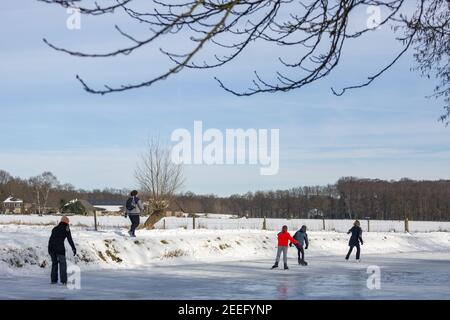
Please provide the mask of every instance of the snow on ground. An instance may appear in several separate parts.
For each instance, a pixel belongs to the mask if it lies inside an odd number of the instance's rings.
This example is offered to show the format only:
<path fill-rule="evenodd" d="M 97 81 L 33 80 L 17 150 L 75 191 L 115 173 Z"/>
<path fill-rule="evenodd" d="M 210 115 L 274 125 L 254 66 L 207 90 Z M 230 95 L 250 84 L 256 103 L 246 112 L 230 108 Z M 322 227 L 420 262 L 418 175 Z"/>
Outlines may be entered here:
<path fill-rule="evenodd" d="M 266 219 L 266 230 L 280 230 L 283 225 L 287 225 L 290 230 L 299 229 L 303 224 L 307 225 L 309 230 L 314 231 L 329 231 L 346 232 L 353 225 L 353 220 L 343 219 L 339 220 L 305 219 Z M 232 218 L 228 215 L 206 214 L 206 217 L 200 217 L 195 219 L 196 229 L 230 230 L 231 229 L 247 229 L 262 230 L 264 219 L 258 218 Z M 47 225 L 55 225 L 60 219 L 62 215 L 46 215 L 42 216 L 34 215 L 0 215 L 0 224 Z M 450 232 L 450 222 L 424 221 L 409 221 L 409 228 L 410 232 Z M 370 231 L 381 232 L 405 232 L 405 222 L 392 220 L 370 220 Z M 193 219 L 186 217 L 167 217 L 156 224 L 156 228 L 176 229 L 180 228 L 189 229 L 193 229 Z M 99 228 L 103 229 L 123 227 L 124 228 L 129 226 L 129 220 L 122 216 L 98 216 L 97 220 Z M 94 216 L 71 216 L 71 225 L 75 226 L 94 227 Z M 361 220 L 361 226 L 364 231 L 368 231 L 369 223 L 367 220 Z M 147 217 L 142 217 L 143 222 Z"/>
<path fill-rule="evenodd" d="M 124 206 L 122 205 L 97 205 L 93 204 L 92 206 L 96 208 L 102 209 L 106 211 L 113 212 L 118 212 L 122 211 Z"/>
<path fill-rule="evenodd" d="M 145 267 L 161 263 L 179 264 L 201 262 L 247 260 L 272 258 L 276 249 L 276 232 L 257 230 L 187 230 L 183 229 L 163 230 L 137 230 L 137 238 L 129 238 L 125 228 L 100 231 L 88 230 L 81 227 L 72 227 L 72 234 L 78 250 L 77 258 L 72 257 L 67 243 L 69 261 L 91 268 L 128 268 Z M 48 266 L 49 259 L 47 251 L 47 245 L 52 226 L 0 225 L 0 268 L 11 273 L 23 268 L 33 270 Z M 364 233 L 364 245 L 362 249 L 364 253 L 377 254 L 424 251 L 450 251 L 450 233 L 440 232 L 408 234 L 400 233 L 371 233 Z M 347 249 L 348 235 L 344 233 L 330 232 L 309 232 L 310 246 L 307 253 L 318 256 L 344 255 Z M 295 257 L 295 247 L 290 252 L 291 257 Z"/>

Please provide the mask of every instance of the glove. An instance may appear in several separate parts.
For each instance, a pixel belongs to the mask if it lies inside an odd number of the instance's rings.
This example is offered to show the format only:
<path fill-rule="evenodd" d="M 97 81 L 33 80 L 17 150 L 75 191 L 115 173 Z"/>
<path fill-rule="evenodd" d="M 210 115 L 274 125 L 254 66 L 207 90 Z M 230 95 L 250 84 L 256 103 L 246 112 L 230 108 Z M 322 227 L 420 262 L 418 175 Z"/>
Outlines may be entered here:
<path fill-rule="evenodd" d="M 308 246 L 305 246 L 305 250 L 308 249 Z"/>
<path fill-rule="evenodd" d="M 361 241 L 361 245 L 363 245 L 363 241 Z"/>
<path fill-rule="evenodd" d="M 128 215 L 126 214 L 124 214 L 124 218 L 127 218 Z"/>
<path fill-rule="evenodd" d="M 289 245 L 291 248 L 293 244 L 292 243 L 291 241 Z"/>
<path fill-rule="evenodd" d="M 76 249 L 73 249 L 73 254 L 75 257 L 77 253 Z"/>

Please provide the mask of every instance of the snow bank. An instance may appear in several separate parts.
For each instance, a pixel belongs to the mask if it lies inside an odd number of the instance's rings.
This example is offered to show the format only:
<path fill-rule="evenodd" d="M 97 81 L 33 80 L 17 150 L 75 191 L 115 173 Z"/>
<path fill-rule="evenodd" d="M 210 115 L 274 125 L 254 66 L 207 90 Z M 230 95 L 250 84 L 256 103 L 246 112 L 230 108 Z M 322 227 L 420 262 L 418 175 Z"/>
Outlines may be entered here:
<path fill-rule="evenodd" d="M 128 237 L 124 228 L 97 232 L 78 227 L 72 227 L 72 234 L 78 250 L 78 257 L 73 257 L 66 243 L 68 261 L 86 268 L 136 268 L 149 267 L 153 265 L 180 264 L 199 262 L 227 261 L 261 259 L 273 259 L 276 249 L 276 232 L 257 230 L 187 230 L 183 229 L 167 230 L 139 230 L 137 239 Z M 47 243 L 52 226 L 1 225 L 0 230 L 0 272 L 5 273 L 23 272 L 25 269 L 31 272 L 49 267 L 49 257 L 47 251 Z M 374 233 L 364 233 L 365 244 L 362 248 L 363 254 L 375 254 L 426 251 L 448 251 L 450 247 L 450 233 L 439 232 L 410 234 L 394 233 Z M 307 256 L 332 255 L 345 255 L 347 248 L 348 234 L 334 232 L 309 232 L 310 247 L 307 251 Z M 288 253 L 293 259 L 296 255 L 296 251 L 293 247 Z"/>

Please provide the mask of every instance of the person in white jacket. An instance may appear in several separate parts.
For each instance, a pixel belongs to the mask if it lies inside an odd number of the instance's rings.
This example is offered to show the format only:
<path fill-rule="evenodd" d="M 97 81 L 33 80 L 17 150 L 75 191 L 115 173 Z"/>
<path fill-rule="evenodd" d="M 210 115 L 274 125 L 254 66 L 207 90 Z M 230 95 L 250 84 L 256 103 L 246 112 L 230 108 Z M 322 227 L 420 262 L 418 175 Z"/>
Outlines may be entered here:
<path fill-rule="evenodd" d="M 137 197 L 138 193 L 138 191 L 137 190 L 133 190 L 130 194 L 130 196 L 127 200 L 125 208 L 125 217 L 127 217 L 128 216 L 131 222 L 131 226 L 129 232 L 128 232 L 131 237 L 136 237 L 135 232 L 136 228 L 139 226 L 140 222 L 140 214 L 144 212 L 144 207 L 142 201 Z"/>

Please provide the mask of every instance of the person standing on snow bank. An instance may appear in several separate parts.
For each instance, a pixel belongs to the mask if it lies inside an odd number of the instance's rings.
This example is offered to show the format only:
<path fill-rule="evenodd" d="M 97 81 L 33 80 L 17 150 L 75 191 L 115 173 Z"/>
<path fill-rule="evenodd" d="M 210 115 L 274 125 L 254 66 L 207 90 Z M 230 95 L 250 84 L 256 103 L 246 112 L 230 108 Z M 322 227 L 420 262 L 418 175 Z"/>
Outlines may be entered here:
<path fill-rule="evenodd" d="M 356 258 L 359 262 L 360 256 L 360 244 L 363 245 L 362 232 L 362 230 L 360 226 L 360 223 L 357 219 L 354 223 L 353 227 L 346 233 L 348 234 L 352 233 L 349 242 L 349 244 L 350 248 L 345 258 L 347 260 L 348 260 L 351 254 L 354 247 L 356 247 L 357 251 L 356 254 Z"/>
<path fill-rule="evenodd" d="M 66 237 L 71 247 L 75 257 L 76 253 L 76 248 L 72 238 L 69 226 L 69 219 L 67 216 L 63 216 L 60 223 L 52 229 L 52 232 L 49 241 L 48 247 L 48 251 L 51 257 L 52 262 L 51 277 L 51 283 L 55 285 L 58 281 L 58 266 L 59 268 L 60 280 L 63 285 L 67 284 L 67 266 L 65 252 L 65 247 L 64 242 Z"/>
<path fill-rule="evenodd" d="M 124 216 L 126 217 L 128 216 L 131 222 L 131 226 L 129 232 L 128 230 L 128 234 L 132 237 L 136 237 L 135 232 L 136 228 L 139 226 L 140 222 L 140 214 L 144 211 L 144 207 L 141 200 L 137 197 L 138 193 L 138 191 L 137 190 L 133 190 L 130 194 L 130 196 L 127 200 L 125 208 L 125 212 Z"/>
<path fill-rule="evenodd" d="M 307 227 L 305 226 L 307 225 L 303 225 L 294 235 L 293 238 L 299 242 L 295 245 L 298 251 L 298 263 L 301 265 L 305 266 L 308 264 L 307 263 L 304 259 L 304 250 L 308 249 L 309 243 L 308 236 L 306 232 Z M 293 243 L 291 241 L 290 245 L 291 247 Z"/>
<path fill-rule="evenodd" d="M 272 268 L 273 269 L 278 267 L 278 265 L 281 255 L 283 252 L 284 270 L 289 269 L 287 265 L 287 257 L 288 245 L 289 241 L 290 241 L 297 245 L 299 243 L 289 234 L 288 229 L 288 228 L 286 225 L 282 227 L 282 231 L 278 234 L 278 248 L 277 252 L 276 261 Z"/>

